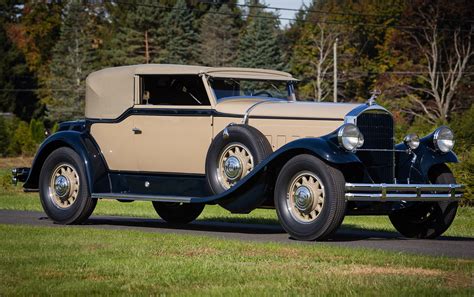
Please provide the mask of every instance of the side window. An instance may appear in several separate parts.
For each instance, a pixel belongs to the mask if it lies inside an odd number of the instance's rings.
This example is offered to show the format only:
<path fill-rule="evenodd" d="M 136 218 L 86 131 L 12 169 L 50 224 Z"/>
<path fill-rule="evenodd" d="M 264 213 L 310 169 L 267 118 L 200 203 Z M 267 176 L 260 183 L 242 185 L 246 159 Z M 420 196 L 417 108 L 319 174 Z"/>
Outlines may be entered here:
<path fill-rule="evenodd" d="M 210 105 L 209 100 L 202 81 L 198 75 L 143 75 L 141 78 L 141 85 L 140 104 L 149 105 Z"/>

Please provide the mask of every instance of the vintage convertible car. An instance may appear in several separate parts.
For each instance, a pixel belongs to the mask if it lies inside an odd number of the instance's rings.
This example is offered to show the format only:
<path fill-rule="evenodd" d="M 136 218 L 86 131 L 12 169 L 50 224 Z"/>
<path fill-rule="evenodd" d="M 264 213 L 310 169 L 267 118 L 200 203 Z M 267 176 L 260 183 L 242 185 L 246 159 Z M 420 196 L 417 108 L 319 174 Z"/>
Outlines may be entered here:
<path fill-rule="evenodd" d="M 452 131 L 444 125 L 423 139 L 410 133 L 401 144 L 394 145 L 394 124 L 392 114 L 372 100 L 365 104 L 297 102 L 294 89 L 297 80 L 287 73 L 272 70 L 149 64 L 110 68 L 92 73 L 87 79 L 85 120 L 61 123 L 59 130 L 44 141 L 37 153 L 31 168 L 13 169 L 14 181 L 24 181 L 25 191 L 39 191 L 42 204 L 47 215 L 56 222 L 66 224 L 81 223 L 92 214 L 98 199 L 116 199 L 120 201 L 150 200 L 161 218 L 171 223 L 187 223 L 197 218 L 206 204 L 218 204 L 233 213 L 248 213 L 257 208 L 275 208 L 281 225 L 294 239 L 311 240 L 327 238 L 339 227 L 345 215 L 388 215 L 395 228 L 406 237 L 431 238 L 441 235 L 453 221 L 463 189 L 455 180 L 446 163 L 458 161 L 453 151 L 454 139 Z"/>

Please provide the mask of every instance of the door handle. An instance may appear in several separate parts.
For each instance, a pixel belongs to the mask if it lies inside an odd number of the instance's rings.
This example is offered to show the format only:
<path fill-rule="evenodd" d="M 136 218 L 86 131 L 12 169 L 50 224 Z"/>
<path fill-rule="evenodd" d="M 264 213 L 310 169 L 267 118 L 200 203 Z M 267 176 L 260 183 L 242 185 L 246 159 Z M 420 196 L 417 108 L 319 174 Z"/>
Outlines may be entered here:
<path fill-rule="evenodd" d="M 135 133 L 133 134 L 142 134 L 142 130 L 141 130 L 138 128 L 134 128 L 131 130 Z"/>

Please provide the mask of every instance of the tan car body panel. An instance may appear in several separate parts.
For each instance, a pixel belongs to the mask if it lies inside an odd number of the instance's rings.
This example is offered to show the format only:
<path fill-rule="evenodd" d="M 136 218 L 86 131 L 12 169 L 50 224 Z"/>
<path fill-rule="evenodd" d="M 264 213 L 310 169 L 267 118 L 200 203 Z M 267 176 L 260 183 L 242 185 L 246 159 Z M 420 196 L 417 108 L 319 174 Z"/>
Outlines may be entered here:
<path fill-rule="evenodd" d="M 135 135 L 137 140 L 135 144 L 138 156 L 138 170 L 145 172 L 151 172 L 155 171 L 171 173 L 188 173 L 205 174 L 205 161 L 208 149 L 212 139 L 212 134 L 211 117 L 171 116 L 143 116 L 137 115 L 132 117 L 134 118 L 135 127 L 143 132 L 139 135 Z"/>
<path fill-rule="evenodd" d="M 86 118 L 115 120 L 129 108 L 152 109 L 194 109 L 214 110 L 213 116 L 130 115 L 118 122 L 103 122 L 99 121 L 91 125 L 91 133 L 99 146 L 110 170 L 131 171 L 205 174 L 206 155 L 213 138 L 231 123 L 240 124 L 246 112 L 250 115 L 248 124 L 256 128 L 266 136 L 274 151 L 289 142 L 300 138 L 323 136 L 333 131 L 343 124 L 345 115 L 359 104 L 302 102 L 261 102 L 267 100 L 260 98 L 234 98 L 218 102 L 204 75 L 203 80 L 211 105 L 207 106 L 188 106 L 138 105 L 136 75 L 157 74 L 171 75 L 182 74 L 206 74 L 206 76 L 283 80 L 295 80 L 290 74 L 278 71 L 258 69 L 230 68 L 214 68 L 197 66 L 163 65 L 150 64 L 119 67 L 111 68 L 92 73 L 87 80 L 86 105 Z M 142 133 L 136 134 L 132 131 L 137 127 Z"/>
<path fill-rule="evenodd" d="M 110 170 L 138 171 L 138 166 L 137 155 L 139 151 L 133 137 L 134 120 L 133 117 L 128 117 L 119 123 L 92 123 L 90 132 L 94 139 L 97 142 Z"/>
<path fill-rule="evenodd" d="M 297 102 L 287 101 L 283 102 L 279 101 L 271 101 L 256 105 L 250 112 L 250 117 L 255 116 L 260 116 L 282 118 L 280 117 L 291 118 L 312 118 L 316 120 L 324 118 L 337 119 L 343 120 L 346 114 L 358 106 L 360 104 L 336 103 Z M 255 104 L 262 101 L 262 99 L 250 99 L 246 98 L 238 99 L 234 98 L 218 102 L 215 108 L 217 112 L 243 115 Z"/>
<path fill-rule="evenodd" d="M 249 120 L 248 124 L 256 128 L 266 136 L 272 146 L 274 151 L 289 142 L 300 138 L 311 137 L 319 137 L 330 133 L 340 127 L 344 122 L 344 116 L 359 104 L 328 103 L 304 102 L 273 102 L 263 103 L 254 105 L 263 99 L 252 99 L 244 98 L 242 99 L 230 99 L 219 102 L 216 106 L 216 111 L 223 113 L 233 113 L 243 116 L 249 110 Z M 241 119 L 229 118 L 216 118 L 214 121 L 214 136 L 225 128 L 229 123 L 241 123 Z M 255 105 L 253 109 L 250 108 Z"/>

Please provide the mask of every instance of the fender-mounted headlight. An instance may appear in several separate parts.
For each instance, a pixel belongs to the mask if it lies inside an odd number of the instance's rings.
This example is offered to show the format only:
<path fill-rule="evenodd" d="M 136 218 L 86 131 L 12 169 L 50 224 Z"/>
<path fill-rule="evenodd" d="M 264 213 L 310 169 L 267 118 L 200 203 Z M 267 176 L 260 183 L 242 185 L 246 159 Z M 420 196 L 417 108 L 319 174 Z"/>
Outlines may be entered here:
<path fill-rule="evenodd" d="M 410 149 L 414 150 L 419 147 L 420 143 L 420 140 L 417 134 L 413 133 L 412 133 L 405 136 L 404 141 L 404 142 Z"/>
<path fill-rule="evenodd" d="M 440 151 L 444 153 L 446 153 L 452 150 L 454 146 L 455 143 L 454 138 L 454 134 L 451 129 L 445 126 L 442 126 L 435 130 L 433 138 L 435 148 Z"/>
<path fill-rule="evenodd" d="M 364 138 L 362 134 L 359 130 L 358 127 L 353 124 L 345 124 L 339 128 L 338 133 L 338 140 L 340 145 L 345 149 L 349 151 L 353 151 L 363 146 L 364 142 Z"/>

